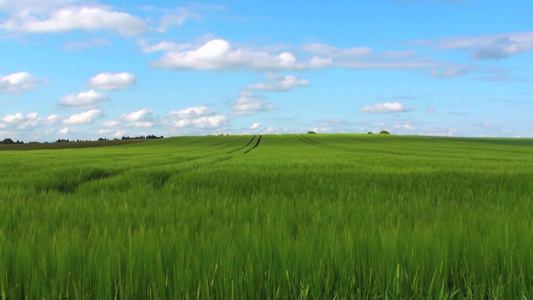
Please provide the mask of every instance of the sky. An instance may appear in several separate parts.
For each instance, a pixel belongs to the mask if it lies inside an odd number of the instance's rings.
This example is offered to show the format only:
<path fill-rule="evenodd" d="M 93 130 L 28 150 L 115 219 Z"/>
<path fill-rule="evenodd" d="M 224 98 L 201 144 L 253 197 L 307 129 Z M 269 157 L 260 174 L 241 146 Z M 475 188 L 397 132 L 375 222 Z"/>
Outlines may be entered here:
<path fill-rule="evenodd" d="M 529 0 L 473 0 L 247 1 L 194 2 L 160 0 L 150 1 L 102 0 L 0 0 L 0 138 L 28 141 L 53 141 L 57 139 L 93 139 L 144 135 L 171 136 L 221 134 L 300 133 L 311 130 L 321 133 L 377 133 L 383 130 L 400 135 L 496 137 L 533 137 L 533 3 Z"/>

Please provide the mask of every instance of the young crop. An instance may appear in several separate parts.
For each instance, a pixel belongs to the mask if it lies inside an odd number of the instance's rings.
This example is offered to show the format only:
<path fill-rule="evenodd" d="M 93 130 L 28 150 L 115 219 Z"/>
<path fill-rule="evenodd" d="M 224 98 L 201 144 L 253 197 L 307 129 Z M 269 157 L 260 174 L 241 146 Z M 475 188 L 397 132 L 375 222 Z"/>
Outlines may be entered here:
<path fill-rule="evenodd" d="M 74 149 L 0 152 L 0 299 L 38 298 L 208 299 L 531 299 L 533 295 L 533 161 L 531 140 L 493 139 L 462 139 L 356 134 L 305 134 L 293 135 L 179 137 L 111 147 Z"/>

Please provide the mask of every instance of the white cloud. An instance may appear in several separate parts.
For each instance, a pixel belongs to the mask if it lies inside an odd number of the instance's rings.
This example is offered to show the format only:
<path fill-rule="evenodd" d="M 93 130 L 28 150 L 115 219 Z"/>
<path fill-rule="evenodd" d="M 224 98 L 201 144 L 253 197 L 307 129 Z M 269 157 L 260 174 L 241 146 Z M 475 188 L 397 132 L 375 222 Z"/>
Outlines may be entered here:
<path fill-rule="evenodd" d="M 152 111 L 145 108 L 138 111 L 133 112 L 122 115 L 119 119 L 123 120 L 127 122 L 138 122 L 145 121 L 148 119 L 152 116 Z"/>
<path fill-rule="evenodd" d="M 382 59 L 378 57 L 374 57 L 370 59 L 359 60 L 361 59 L 346 59 L 340 60 L 335 62 L 335 66 L 342 68 L 353 69 L 367 69 L 390 70 L 422 69 L 432 68 L 441 66 L 443 64 L 427 58 L 420 58 L 418 57 L 406 59 Z"/>
<path fill-rule="evenodd" d="M 191 43 L 176 44 L 178 43 L 163 41 L 154 45 L 150 45 L 145 42 L 147 41 L 141 40 L 137 43 L 142 47 L 141 49 L 143 53 L 149 53 L 163 51 L 167 51 L 174 52 L 181 51 L 187 49 L 191 47 Z"/>
<path fill-rule="evenodd" d="M 159 9 L 165 13 L 162 17 L 159 27 L 157 29 L 158 32 L 165 32 L 169 27 L 177 25 L 181 25 L 189 20 L 194 20 L 199 21 L 203 18 L 203 14 L 207 11 L 216 10 L 222 10 L 226 7 L 219 5 L 212 5 L 192 4 L 184 7 L 180 7 L 172 9 Z"/>
<path fill-rule="evenodd" d="M 395 129 L 397 129 L 405 131 L 411 131 L 415 130 L 415 128 L 411 123 L 407 122 L 401 122 L 394 124 L 392 127 Z"/>
<path fill-rule="evenodd" d="M 228 122 L 227 117 L 220 115 L 216 115 L 216 111 L 215 111 L 204 105 L 205 106 L 198 106 L 192 107 L 177 111 L 170 111 L 168 118 L 173 127 L 177 128 L 200 129 L 200 130 L 207 129 L 211 129 L 220 128 L 227 125 Z"/>
<path fill-rule="evenodd" d="M 210 109 L 206 106 L 195 106 L 197 107 L 192 107 L 185 109 L 177 111 L 172 111 L 169 113 L 169 117 L 173 118 L 186 119 L 193 119 L 208 115 L 211 115 L 215 113 L 214 111 Z"/>
<path fill-rule="evenodd" d="M 178 121 L 175 121 L 172 123 L 174 127 L 178 128 L 182 128 L 193 127 L 199 129 L 210 129 L 219 128 L 227 124 L 227 117 L 219 115 L 215 116 L 206 116 L 194 119 L 182 119 Z"/>
<path fill-rule="evenodd" d="M 398 102 L 388 102 L 386 103 L 377 103 L 374 105 L 368 105 L 360 108 L 358 112 L 369 113 L 377 114 L 390 113 L 395 113 L 408 111 L 408 109 L 406 109 L 404 105 Z"/>
<path fill-rule="evenodd" d="M 102 126 L 107 127 L 115 127 L 122 126 L 142 128 L 146 128 L 153 127 L 156 125 L 154 116 L 151 110 L 145 108 L 138 111 L 133 112 L 124 114 L 119 117 L 115 120 L 103 123 Z"/>
<path fill-rule="evenodd" d="M 260 130 L 261 128 L 261 123 L 259 122 L 255 122 L 257 123 L 253 123 L 250 127 L 250 130 Z"/>
<path fill-rule="evenodd" d="M 424 40 L 426 41 L 418 41 L 417 44 L 426 45 L 436 45 L 439 49 L 458 50 L 464 50 L 469 51 L 469 58 L 474 59 L 500 59 L 508 57 L 533 50 L 533 32 L 521 32 L 517 33 L 512 33 L 466 37 L 454 37 L 446 38 L 436 41 Z"/>
<path fill-rule="evenodd" d="M 2 118 L 0 118 L 0 128 L 17 128 L 21 130 L 37 126 L 41 121 L 38 117 L 38 114 L 35 112 L 24 115 L 24 113 L 18 112 L 14 114 L 8 114 Z"/>
<path fill-rule="evenodd" d="M 113 137 L 118 138 L 125 135 L 126 134 L 130 132 L 127 130 L 119 130 L 115 131 L 112 135 Z"/>
<path fill-rule="evenodd" d="M 65 135 L 71 132 L 71 129 L 67 127 L 64 128 L 57 131 L 58 134 Z"/>
<path fill-rule="evenodd" d="M 43 33 L 66 32 L 76 30 L 86 30 L 90 31 L 103 30 L 108 30 L 115 31 L 124 36 L 133 36 L 138 35 L 149 30 L 144 20 L 138 17 L 122 12 L 113 11 L 105 6 L 98 7 L 76 6 L 71 6 L 53 10 L 49 15 L 36 14 L 27 9 L 18 11 L 11 14 L 9 19 L 0 25 L 0 29 L 8 31 L 39 33 Z"/>
<path fill-rule="evenodd" d="M 101 73 L 93 77 L 89 80 L 88 84 L 91 88 L 105 90 L 120 90 L 125 89 L 132 86 L 136 83 L 136 77 L 133 73 L 123 72 L 121 73 Z"/>
<path fill-rule="evenodd" d="M 314 128 L 310 129 L 313 131 L 318 132 L 347 132 L 346 127 L 347 123 L 345 120 L 337 118 L 329 118 L 318 121 L 318 126 Z"/>
<path fill-rule="evenodd" d="M 503 126 L 500 124 L 496 124 L 492 122 L 488 121 L 484 121 L 486 122 L 477 122 L 473 125 L 480 127 L 487 128 L 499 128 Z"/>
<path fill-rule="evenodd" d="M 425 110 L 427 111 L 425 112 L 430 113 L 435 113 L 436 112 L 436 108 L 429 108 Z"/>
<path fill-rule="evenodd" d="M 108 38 L 92 38 L 92 39 L 85 41 L 76 41 L 65 43 L 61 48 L 62 50 L 69 51 L 83 50 L 85 49 L 99 47 L 111 46 L 113 45 L 112 41 Z"/>
<path fill-rule="evenodd" d="M 301 47 L 302 50 L 311 53 L 327 57 L 344 57 L 348 56 L 352 57 L 357 56 L 367 56 L 373 54 L 373 49 L 368 47 L 358 47 L 345 49 L 341 49 L 328 45 L 320 43 L 309 43 L 311 44 L 306 44 Z"/>
<path fill-rule="evenodd" d="M 149 128 L 154 126 L 156 124 L 153 122 L 130 122 L 132 123 L 127 123 L 126 126 L 141 128 Z"/>
<path fill-rule="evenodd" d="M 433 69 L 426 72 L 426 75 L 436 78 L 446 79 L 447 78 L 453 78 L 461 76 L 472 72 L 477 70 L 479 68 L 476 66 L 468 65 L 448 64 L 444 64 Z"/>
<path fill-rule="evenodd" d="M 24 120 L 24 116 L 21 112 L 11 115 L 9 114 L 2 118 L 1 120 L 6 123 L 9 124 L 15 124 L 20 122 Z"/>
<path fill-rule="evenodd" d="M 72 4 L 79 1 L 77 0 L 49 0 L 45 1 L 39 0 L 0 0 L 0 11 L 6 11 L 8 12 L 24 10 L 29 10 L 33 12 L 48 12 L 58 7 Z"/>
<path fill-rule="evenodd" d="M 113 132 L 115 130 L 107 129 L 101 129 L 96 133 L 101 134 L 108 134 Z"/>
<path fill-rule="evenodd" d="M 272 134 L 284 134 L 289 132 L 289 130 L 288 128 L 284 128 L 271 126 L 265 130 L 265 133 Z"/>
<path fill-rule="evenodd" d="M 115 127 L 121 124 L 119 123 L 121 122 L 114 120 L 112 121 L 110 121 L 102 123 L 102 126 L 107 127 Z"/>
<path fill-rule="evenodd" d="M 295 56 L 289 52 L 284 52 L 277 55 L 262 51 L 256 51 L 252 49 L 244 48 L 233 49 L 229 41 L 219 39 L 215 39 L 206 43 L 197 49 L 185 51 L 176 51 L 168 52 L 155 62 L 151 62 L 152 67 L 159 68 L 181 70 L 193 69 L 198 70 L 228 70 L 249 69 L 261 71 L 268 70 L 295 70 L 312 69 L 330 67 L 332 63 L 331 59 L 325 58 L 314 57 L 307 61 L 302 62 L 298 62 Z"/>
<path fill-rule="evenodd" d="M 459 128 L 457 127 L 451 127 L 443 125 L 437 124 L 433 125 L 429 125 L 425 130 L 419 132 L 419 135 L 434 136 L 454 136 L 458 131 L 459 133 Z"/>
<path fill-rule="evenodd" d="M 59 115 L 53 114 L 45 118 L 40 120 L 41 123 L 48 125 L 56 124 L 61 122 L 61 117 Z"/>
<path fill-rule="evenodd" d="M 82 92 L 76 95 L 75 94 L 71 94 L 59 99 L 59 104 L 62 105 L 67 106 L 88 107 L 92 106 L 100 102 L 111 100 L 108 96 L 102 93 L 98 92 L 94 90 L 91 90 L 86 92 Z"/>
<path fill-rule="evenodd" d="M 0 94 L 6 93 L 11 94 L 17 94 L 26 92 L 37 88 L 44 80 L 36 78 L 36 77 L 26 72 L 21 72 L 3 76 L 0 75 Z"/>
<path fill-rule="evenodd" d="M 93 109 L 79 114 L 75 114 L 71 116 L 67 119 L 62 122 L 65 124 L 74 124 L 72 125 L 89 124 L 93 123 L 104 114 L 102 111 L 98 109 Z"/>
<path fill-rule="evenodd" d="M 476 66 L 462 65 L 436 61 L 430 58 L 417 56 L 414 51 L 387 51 L 380 53 L 374 53 L 372 48 L 366 47 L 358 47 L 343 49 L 328 45 L 319 43 L 306 44 L 300 47 L 295 47 L 288 45 L 280 47 L 271 46 L 257 47 L 233 44 L 228 41 L 220 39 L 211 39 L 203 44 L 195 46 L 191 44 L 179 44 L 164 42 L 149 47 L 143 40 L 140 44 L 144 52 L 168 51 L 157 60 L 149 63 L 155 68 L 182 70 L 224 71 L 246 69 L 261 71 L 303 70 L 326 68 L 340 68 L 360 70 L 370 69 L 383 70 L 410 70 L 414 69 L 425 70 L 427 75 L 439 78 L 448 78 L 460 76 L 476 70 Z M 292 48 L 315 56 L 299 61 L 294 54 L 287 51 L 279 53 L 282 49 Z M 271 87 L 267 84 L 258 84 L 255 88 L 276 90 L 284 88 L 279 86 Z"/>
<path fill-rule="evenodd" d="M 267 91 L 288 91 L 295 87 L 303 87 L 310 86 L 310 82 L 305 79 L 299 79 L 293 75 L 281 76 L 278 74 L 274 74 L 269 76 L 269 83 L 257 83 L 249 85 L 246 88 L 250 90 Z"/>
<path fill-rule="evenodd" d="M 266 103 L 260 99 L 255 97 L 250 93 L 241 93 L 239 98 L 232 106 L 229 113 L 232 116 L 244 116 L 256 114 L 261 112 L 274 110 L 278 108 L 275 104 Z"/>

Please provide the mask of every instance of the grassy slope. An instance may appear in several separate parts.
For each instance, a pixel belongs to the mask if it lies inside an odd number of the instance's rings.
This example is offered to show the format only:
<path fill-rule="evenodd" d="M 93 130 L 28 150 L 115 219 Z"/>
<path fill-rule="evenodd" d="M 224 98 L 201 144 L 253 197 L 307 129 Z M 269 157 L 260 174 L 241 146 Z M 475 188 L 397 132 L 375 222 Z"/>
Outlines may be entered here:
<path fill-rule="evenodd" d="M 193 137 L 175 138 L 117 147 L 16 152 L 2 152 L 0 195 L 0 271 L 1 294 L 11 298 L 73 297 L 186 298 L 285 298 L 406 298 L 516 298 L 533 296 L 533 225 L 530 218 L 533 213 L 533 160 L 531 140 L 520 143 L 503 139 L 446 139 L 419 137 L 348 135 L 265 135 L 256 149 L 257 137 L 250 143 L 251 136 Z"/>

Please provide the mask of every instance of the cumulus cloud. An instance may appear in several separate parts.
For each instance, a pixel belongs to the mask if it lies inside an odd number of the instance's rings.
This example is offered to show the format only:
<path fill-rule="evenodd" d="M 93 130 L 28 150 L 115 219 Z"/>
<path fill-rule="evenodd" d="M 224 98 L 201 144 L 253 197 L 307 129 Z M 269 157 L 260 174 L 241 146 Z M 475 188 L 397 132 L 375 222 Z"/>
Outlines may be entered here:
<path fill-rule="evenodd" d="M 461 76 L 476 69 L 471 66 L 465 66 L 437 61 L 427 57 L 417 56 L 414 51 L 387 51 L 380 53 L 374 53 L 373 49 L 368 47 L 358 47 L 342 49 L 329 45 L 318 43 L 306 44 L 300 47 L 285 45 L 279 47 L 275 46 L 255 47 L 233 44 L 226 40 L 218 39 L 213 39 L 198 45 L 194 43 L 177 44 L 170 42 L 164 42 L 154 45 L 149 45 L 143 41 L 139 43 L 145 53 L 160 51 L 167 51 L 158 60 L 150 62 L 151 67 L 164 69 L 183 70 L 225 71 L 244 69 L 248 69 L 256 71 L 275 71 L 304 70 L 326 68 L 340 68 L 360 70 L 370 69 L 381 70 L 424 70 L 427 75 L 439 78 L 447 78 Z M 278 90 L 284 86 L 272 86 L 265 83 L 251 88 Z M 288 48 L 296 49 L 305 58 L 299 60 L 294 54 L 288 51 L 281 52 Z"/>
<path fill-rule="evenodd" d="M 178 128 L 182 128 L 193 127 L 199 129 L 212 129 L 219 128 L 227 124 L 227 117 L 220 115 L 214 116 L 206 116 L 198 118 L 192 119 L 182 119 L 178 121 L 175 121 L 172 123 L 174 127 Z"/>
<path fill-rule="evenodd" d="M 97 109 L 93 109 L 79 114 L 75 114 L 71 116 L 67 119 L 63 121 L 63 124 L 79 125 L 86 124 L 90 124 L 94 123 L 97 119 L 103 116 L 103 112 L 101 110 Z"/>
<path fill-rule="evenodd" d="M 116 120 L 112 120 L 114 121 L 110 121 L 102 123 L 102 126 L 107 127 L 115 127 L 121 124 L 120 123 L 120 122 Z"/>
<path fill-rule="evenodd" d="M 247 86 L 246 89 L 250 90 L 263 91 L 290 91 L 294 87 L 303 87 L 310 86 L 310 82 L 305 79 L 299 79 L 293 75 L 288 75 L 284 76 L 277 74 L 270 74 L 268 77 L 268 83 L 258 83 L 252 84 Z"/>
<path fill-rule="evenodd" d="M 220 128 L 227 125 L 228 121 L 227 117 L 220 115 L 216 115 L 216 111 L 211 109 L 207 106 L 197 106 L 184 109 L 176 111 L 170 111 L 168 118 L 172 126 L 176 128 L 201 129 L 199 130 L 209 129 L 213 129 Z"/>
<path fill-rule="evenodd" d="M 232 106 L 229 113 L 232 116 L 246 116 L 256 114 L 262 112 L 269 111 L 277 109 L 277 105 L 266 103 L 260 98 L 254 97 L 252 93 L 242 93 L 238 99 Z"/>
<path fill-rule="evenodd" d="M 152 111 L 145 108 L 138 111 L 133 112 L 124 114 L 119 118 L 127 122 L 135 122 L 144 121 L 151 117 L 152 115 Z"/>
<path fill-rule="evenodd" d="M 17 128 L 22 130 L 35 127 L 41 124 L 48 125 L 56 124 L 61 122 L 61 118 L 57 115 L 51 115 L 45 118 L 39 118 L 37 112 L 27 113 L 29 114 L 25 114 L 18 112 L 14 114 L 8 114 L 0 119 L 0 128 Z"/>
<path fill-rule="evenodd" d="M 261 123 L 259 122 L 255 122 L 257 123 L 253 123 L 250 127 L 250 130 L 260 130 L 261 128 Z"/>
<path fill-rule="evenodd" d="M 4 123 L 9 124 L 15 124 L 20 122 L 24 120 L 24 116 L 21 112 L 10 115 L 12 114 L 9 114 L 7 115 L 1 119 Z"/>
<path fill-rule="evenodd" d="M 193 69 L 198 70 L 227 70 L 250 69 L 259 71 L 272 70 L 295 70 L 312 69 L 330 67 L 332 64 L 332 59 L 326 58 L 314 57 L 307 61 L 299 62 L 293 54 L 289 52 L 283 52 L 279 54 L 273 54 L 263 51 L 258 51 L 247 48 L 240 48 L 234 49 L 228 40 L 214 39 L 195 49 L 184 51 L 174 51 L 168 52 L 155 62 L 151 62 L 152 67 L 159 68 L 181 70 Z"/>
<path fill-rule="evenodd" d="M 124 114 L 120 116 L 117 120 L 108 122 L 103 125 L 109 127 L 113 127 L 117 126 L 121 124 L 128 127 L 147 128 L 155 126 L 155 119 L 151 110 L 145 108 L 134 112 Z"/>
<path fill-rule="evenodd" d="M 56 124 L 61 122 L 61 118 L 59 115 L 53 114 L 49 116 L 40 120 L 41 123 L 48 125 Z"/>
<path fill-rule="evenodd" d="M 106 30 L 114 31 L 124 36 L 134 36 L 150 30 L 144 20 L 138 17 L 123 12 L 113 11 L 106 6 L 93 7 L 81 6 L 69 6 L 55 9 L 50 13 L 45 15 L 36 13 L 33 10 L 25 9 L 15 12 L 10 15 L 9 19 L 0 25 L 0 29 L 17 32 L 43 33 L 66 32 L 76 30 L 85 30 L 89 31 Z"/>
<path fill-rule="evenodd" d="M 377 114 L 392 113 L 405 112 L 409 110 L 401 103 L 397 102 L 388 102 L 386 103 L 377 103 L 374 105 L 368 105 L 360 108 L 358 112 Z"/>
<path fill-rule="evenodd" d="M 215 112 L 208 107 L 206 106 L 194 106 L 196 107 L 192 107 L 177 111 L 172 111 L 169 113 L 169 117 L 173 118 L 184 119 L 193 119 L 208 115 L 211 115 L 215 113 Z"/>
<path fill-rule="evenodd" d="M 59 99 L 59 104 L 61 105 L 75 107 L 88 107 L 93 106 L 100 102 L 111 100 L 108 96 L 102 93 L 98 92 L 94 90 L 91 90 L 86 92 L 82 92 L 76 95 L 75 94 L 71 94 Z"/>
<path fill-rule="evenodd" d="M 57 131 L 58 134 L 65 135 L 71 132 L 72 130 L 70 128 L 66 127 Z"/>
<path fill-rule="evenodd" d="M 9 94 L 18 94 L 26 92 L 32 90 L 36 89 L 44 80 L 38 78 L 26 72 L 21 72 L 3 76 L 0 75 L 0 94 L 6 93 Z"/>
<path fill-rule="evenodd" d="M 132 86 L 136 83 L 136 77 L 133 73 L 123 72 L 121 73 L 101 73 L 93 77 L 89 80 L 88 84 L 91 88 L 105 90 L 120 90 L 125 89 Z"/>

